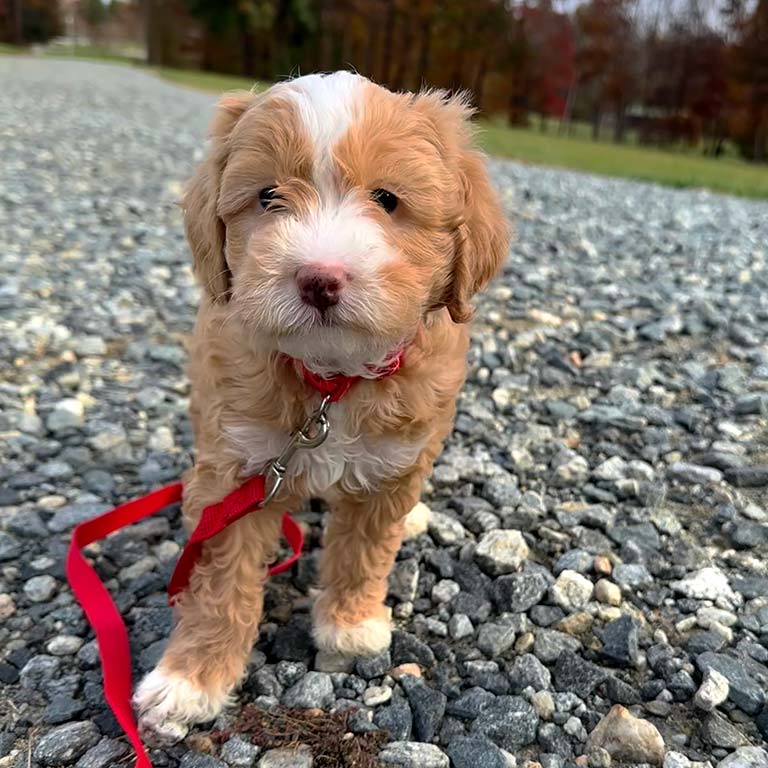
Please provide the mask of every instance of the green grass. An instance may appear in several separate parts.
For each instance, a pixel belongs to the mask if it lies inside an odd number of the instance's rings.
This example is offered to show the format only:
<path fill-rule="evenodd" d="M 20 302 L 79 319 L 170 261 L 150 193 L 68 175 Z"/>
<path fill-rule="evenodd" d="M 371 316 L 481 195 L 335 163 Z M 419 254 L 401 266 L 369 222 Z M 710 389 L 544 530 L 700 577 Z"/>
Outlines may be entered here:
<path fill-rule="evenodd" d="M 252 79 L 230 75 L 180 69 L 160 68 L 151 68 L 151 70 L 160 77 L 181 86 L 213 93 L 219 93 L 230 90 L 244 89 L 249 90 L 255 86 L 258 91 L 266 86 Z"/>
<path fill-rule="evenodd" d="M 18 46 L 6 43 L 0 43 L 0 55 L 25 55 L 29 53 L 29 48 L 22 46 Z"/>
<path fill-rule="evenodd" d="M 617 144 L 607 141 L 592 142 L 587 125 L 576 126 L 573 136 L 559 135 L 551 123 L 545 133 L 540 130 L 539 121 L 535 119 L 531 128 L 511 128 L 495 121 L 481 121 L 480 141 L 484 149 L 491 155 L 515 159 L 526 163 L 564 168 L 602 175 L 642 180 L 675 187 L 707 188 L 716 191 L 751 198 L 768 198 L 768 165 L 749 164 L 733 157 L 709 158 L 696 154 L 690 150 L 658 150 L 631 143 Z M 152 67 L 146 69 L 157 76 L 183 87 L 214 93 L 238 89 L 263 89 L 267 85 L 243 77 L 190 70 Z M 85 58 L 138 66 L 142 66 L 135 57 L 96 46 L 51 47 L 44 52 L 46 56 Z M 28 49 L 0 43 L 0 54 L 26 54 Z"/>
<path fill-rule="evenodd" d="M 70 58 L 98 60 L 111 63 L 132 64 L 140 63 L 138 58 L 112 48 L 95 45 L 52 45 L 44 49 L 43 56 L 51 58 Z"/>
<path fill-rule="evenodd" d="M 753 198 L 768 198 L 768 165 L 750 164 L 736 159 L 726 158 L 715 159 L 686 153 L 660 150 L 633 145 L 596 142 L 585 138 L 562 136 L 533 129 L 512 128 L 493 122 L 483 122 L 479 138 L 484 148 L 489 154 L 516 159 L 527 163 L 560 167 L 592 173 L 655 182 L 669 186 L 703 188 Z"/>

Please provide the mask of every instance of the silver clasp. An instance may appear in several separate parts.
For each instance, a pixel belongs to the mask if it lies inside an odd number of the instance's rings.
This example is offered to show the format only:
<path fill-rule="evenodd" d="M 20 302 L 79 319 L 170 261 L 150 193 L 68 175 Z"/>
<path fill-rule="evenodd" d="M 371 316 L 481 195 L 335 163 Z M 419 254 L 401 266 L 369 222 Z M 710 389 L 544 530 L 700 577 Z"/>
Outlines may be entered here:
<path fill-rule="evenodd" d="M 327 416 L 327 411 L 331 401 L 329 396 L 325 396 L 317 408 L 310 414 L 301 427 L 294 431 L 285 447 L 277 457 L 268 462 L 263 471 L 265 478 L 265 496 L 262 506 L 273 500 L 283 483 L 290 461 L 298 451 L 306 449 L 310 450 L 318 447 L 324 443 L 329 433 L 330 426 Z"/>

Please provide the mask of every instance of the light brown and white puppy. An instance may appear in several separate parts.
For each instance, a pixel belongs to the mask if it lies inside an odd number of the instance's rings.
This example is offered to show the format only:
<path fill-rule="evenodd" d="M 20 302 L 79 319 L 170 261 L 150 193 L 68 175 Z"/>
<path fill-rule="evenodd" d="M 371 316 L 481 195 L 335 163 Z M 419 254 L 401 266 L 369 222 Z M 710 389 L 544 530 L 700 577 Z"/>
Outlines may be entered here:
<path fill-rule="evenodd" d="M 319 450 L 298 454 L 280 500 L 243 519 L 209 542 L 179 606 L 178 620 L 160 664 L 141 683 L 135 699 L 145 737 L 181 738 L 188 723 L 214 718 L 242 677 L 261 617 L 266 570 L 278 543 L 281 514 L 311 496 L 323 496 L 331 507 L 320 574 L 320 595 L 314 606 L 314 640 L 319 649 L 371 655 L 391 642 L 386 580 L 402 540 L 407 515 L 418 503 L 423 483 L 452 426 L 456 396 L 464 378 L 472 295 L 490 280 L 507 252 L 508 230 L 481 155 L 472 148 L 466 101 L 438 92 L 395 94 L 351 72 L 311 75 L 273 86 L 263 94 L 234 94 L 222 98 L 212 128 L 212 147 L 184 197 L 185 225 L 203 295 L 191 346 L 192 414 L 197 462 L 185 478 L 184 521 L 191 530 L 204 507 L 217 501 L 279 453 L 289 435 L 317 403 L 318 397 L 300 380 L 286 355 L 320 374 L 340 373 L 365 377 L 330 411 L 331 435 Z M 404 348 L 402 368 L 391 378 L 375 380 L 370 372 Z"/>

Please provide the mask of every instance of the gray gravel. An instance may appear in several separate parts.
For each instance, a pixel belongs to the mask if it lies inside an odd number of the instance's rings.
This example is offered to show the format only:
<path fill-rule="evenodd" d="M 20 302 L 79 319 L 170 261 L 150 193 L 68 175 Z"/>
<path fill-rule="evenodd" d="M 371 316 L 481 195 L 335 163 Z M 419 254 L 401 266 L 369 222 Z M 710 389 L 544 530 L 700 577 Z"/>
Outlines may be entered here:
<path fill-rule="evenodd" d="M 493 161 L 492 169 L 519 232 L 503 275 L 479 302 L 468 384 L 460 400 L 456 429 L 437 466 L 425 499 L 436 512 L 428 533 L 402 547 L 390 597 L 397 626 L 391 653 L 356 664 L 315 653 L 308 635 L 307 592 L 314 575 L 312 555 L 269 585 L 267 617 L 239 703 L 356 706 L 355 729 L 386 728 L 394 738 L 381 755 L 385 764 L 404 766 L 608 766 L 630 753 L 635 760 L 657 760 L 662 737 L 667 768 L 768 766 L 768 269 L 768 205 L 693 191 L 681 191 Z M 213 100 L 130 69 L 85 63 L 0 59 L 0 766 L 113 766 L 127 751 L 103 700 L 95 645 L 64 581 L 62 561 L 71 527 L 79 521 L 181 475 L 191 451 L 183 345 L 197 299 L 175 200 L 200 151 Z M 182 539 L 175 509 L 94 547 L 93 555 L 129 624 L 137 676 L 156 662 L 171 622 L 163 591 Z M 185 744 L 152 753 L 157 765 L 296 765 L 296 756 L 259 752 L 235 738 L 214 756 L 198 755 Z M 305 512 L 316 545 L 321 514 Z M 592 733 L 611 709 L 611 727 Z"/>

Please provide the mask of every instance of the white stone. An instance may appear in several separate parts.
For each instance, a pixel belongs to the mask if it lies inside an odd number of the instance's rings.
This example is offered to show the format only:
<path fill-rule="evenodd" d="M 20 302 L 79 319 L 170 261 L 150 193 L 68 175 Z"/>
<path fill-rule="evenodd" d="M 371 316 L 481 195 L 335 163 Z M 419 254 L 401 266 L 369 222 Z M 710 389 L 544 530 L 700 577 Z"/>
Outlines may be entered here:
<path fill-rule="evenodd" d="M 729 694 L 729 683 L 728 679 L 714 668 L 710 667 L 706 671 L 701 685 L 694 696 L 694 704 L 698 707 L 706 711 L 711 711 L 724 702 L 725 702 Z"/>
<path fill-rule="evenodd" d="M 555 583 L 550 589 L 550 597 L 554 603 L 569 612 L 584 608 L 593 596 L 594 584 L 587 578 L 573 570 L 565 570 L 558 577 Z"/>
<path fill-rule="evenodd" d="M 462 525 L 456 520 L 448 515 L 436 511 L 432 511 L 428 528 L 430 534 L 436 542 L 441 545 L 449 545 L 465 538 L 466 532 Z"/>
<path fill-rule="evenodd" d="M 392 697 L 392 689 L 385 686 L 374 686 L 365 690 L 363 694 L 363 703 L 367 706 L 373 707 L 388 702 Z"/>
<path fill-rule="evenodd" d="M 379 754 L 379 760 L 386 765 L 395 765 L 404 768 L 449 768 L 449 758 L 436 746 L 424 743 L 399 741 L 386 744 Z"/>
<path fill-rule="evenodd" d="M 529 550 L 521 532 L 516 530 L 493 530 L 483 535 L 475 551 L 475 557 L 482 568 L 492 575 L 497 576 L 513 572 L 519 569 L 522 563 L 528 556 Z"/>
<path fill-rule="evenodd" d="M 598 480 L 611 481 L 622 479 L 626 476 L 627 468 L 626 462 L 620 456 L 614 456 L 599 464 L 592 472 L 592 476 Z"/>
<path fill-rule="evenodd" d="M 555 709 L 554 701 L 551 692 L 541 690 L 532 694 L 530 702 L 538 715 L 542 720 L 549 721 L 553 716 Z"/>
<path fill-rule="evenodd" d="M 596 583 L 594 593 L 596 598 L 599 602 L 616 607 L 621 605 L 622 601 L 622 594 L 619 586 L 607 579 L 601 579 Z"/>
<path fill-rule="evenodd" d="M 161 453 L 171 451 L 175 445 L 173 433 L 171 429 L 166 426 L 159 426 L 150 436 L 148 442 L 150 450 Z"/>
<path fill-rule="evenodd" d="M 461 591 L 460 586 L 454 581 L 447 579 L 443 579 L 435 584 L 431 594 L 433 602 L 438 603 L 447 603 Z"/>
<path fill-rule="evenodd" d="M 46 651 L 53 656 L 63 656 L 75 654 L 81 648 L 84 643 L 83 639 L 79 637 L 71 635 L 61 635 L 53 638 L 46 644 Z"/>
<path fill-rule="evenodd" d="M 671 585 L 674 590 L 690 598 L 701 600 L 710 600 L 730 606 L 740 605 L 741 600 L 732 590 L 725 574 L 718 567 L 710 566 L 701 569 L 691 574 L 684 579 L 672 582 Z"/>
<path fill-rule="evenodd" d="M 768 768 L 768 752 L 764 749 L 760 747 L 741 747 L 732 754 L 722 760 L 717 764 L 717 768 Z"/>
<path fill-rule="evenodd" d="M 82 402 L 74 398 L 66 398 L 56 403 L 53 409 L 47 418 L 46 423 L 48 429 L 53 432 L 58 432 L 73 428 L 80 427 L 84 422 L 84 407 Z"/>
<path fill-rule="evenodd" d="M 663 764 L 663 768 L 690 768 L 691 762 L 686 756 L 681 753 L 673 751 L 669 751 L 665 756 Z"/>
<path fill-rule="evenodd" d="M 730 627 L 734 626 L 739 619 L 733 612 L 713 607 L 702 607 L 696 613 L 696 618 L 699 625 L 705 629 L 709 629 L 713 623 L 717 623 L 723 626 Z"/>

